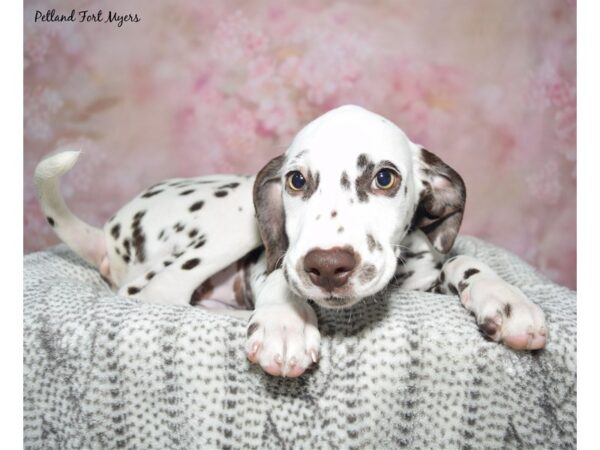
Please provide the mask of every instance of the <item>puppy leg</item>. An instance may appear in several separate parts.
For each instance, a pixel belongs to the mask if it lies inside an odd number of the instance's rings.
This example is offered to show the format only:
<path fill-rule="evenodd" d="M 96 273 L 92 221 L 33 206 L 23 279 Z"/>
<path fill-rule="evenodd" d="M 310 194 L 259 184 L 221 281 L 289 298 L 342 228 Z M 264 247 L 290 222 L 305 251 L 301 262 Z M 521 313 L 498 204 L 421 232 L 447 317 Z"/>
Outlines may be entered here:
<path fill-rule="evenodd" d="M 502 342 L 509 347 L 520 350 L 525 349 L 532 350 L 544 347 L 547 333 L 544 314 L 540 307 L 529 300 L 521 290 L 501 279 L 493 270 L 483 263 L 470 256 L 461 255 L 450 259 L 445 263 L 438 279 L 437 292 L 458 294 L 462 303 L 475 316 L 478 324 L 483 333 L 494 341 Z"/>
<path fill-rule="evenodd" d="M 247 357 L 253 363 L 257 363 L 268 373 L 275 376 L 296 377 L 302 375 L 307 368 L 317 361 L 319 353 L 320 335 L 317 326 L 317 319 L 313 310 L 304 299 L 298 297 L 289 290 L 281 269 L 277 269 L 267 276 L 256 281 L 253 290 L 255 294 L 255 310 L 250 318 L 247 332 L 248 338 L 246 345 Z M 262 266 L 266 265 L 263 257 Z M 260 270 L 260 262 L 256 268 Z"/>
<path fill-rule="evenodd" d="M 224 246 L 219 254 L 211 254 L 210 259 L 202 249 L 189 249 L 172 261 L 165 267 L 165 263 L 161 263 L 156 267 L 126 283 L 119 290 L 119 295 L 135 298 L 147 303 L 179 305 L 189 305 L 192 295 L 196 288 L 213 275 L 236 261 L 253 248 L 250 241 L 246 248 L 235 246 Z"/>

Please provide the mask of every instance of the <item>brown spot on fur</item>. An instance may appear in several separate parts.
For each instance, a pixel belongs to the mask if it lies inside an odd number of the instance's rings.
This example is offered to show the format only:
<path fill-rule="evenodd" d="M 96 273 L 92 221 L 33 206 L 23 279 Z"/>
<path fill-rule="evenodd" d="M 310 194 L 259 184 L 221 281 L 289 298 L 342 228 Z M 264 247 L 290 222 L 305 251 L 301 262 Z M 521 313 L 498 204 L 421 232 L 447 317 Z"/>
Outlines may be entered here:
<path fill-rule="evenodd" d="M 239 183 L 237 182 L 231 182 L 233 183 L 226 184 L 219 187 L 217 188 L 220 189 L 234 189 L 238 187 L 239 185 Z"/>
<path fill-rule="evenodd" d="M 190 189 L 185 191 L 184 191 L 178 194 L 181 196 L 185 196 L 190 194 L 196 191 L 194 189 Z"/>
<path fill-rule="evenodd" d="M 363 153 L 359 155 L 357 159 L 357 167 L 360 168 L 364 168 L 367 164 L 368 162 L 368 158 L 366 154 Z"/>
<path fill-rule="evenodd" d="M 342 226 L 340 226 L 337 231 L 338 233 L 342 233 L 344 231 L 344 227 Z"/>
<path fill-rule="evenodd" d="M 421 259 L 425 256 L 429 254 L 430 254 L 430 252 L 426 250 L 426 251 L 417 252 L 415 253 L 411 252 L 407 252 L 402 255 L 406 258 L 412 258 Z"/>
<path fill-rule="evenodd" d="M 449 283 L 448 286 L 448 288 L 454 295 L 458 295 L 458 291 L 456 287 L 451 283 Z"/>
<path fill-rule="evenodd" d="M 439 285 L 439 281 L 437 280 L 431 284 L 429 288 L 426 289 L 426 292 L 437 292 L 436 290 L 438 289 Z"/>
<path fill-rule="evenodd" d="M 247 335 L 248 339 L 259 327 L 259 324 L 255 322 L 249 325 L 247 331 Z"/>
<path fill-rule="evenodd" d="M 366 283 L 374 279 L 376 275 L 376 267 L 372 264 L 365 264 L 358 276 L 360 282 L 362 283 Z"/>
<path fill-rule="evenodd" d="M 190 206 L 189 211 L 192 212 L 196 211 L 202 208 L 204 204 L 204 201 L 197 201 Z"/>
<path fill-rule="evenodd" d="M 510 318 L 511 317 L 512 309 L 511 305 L 507 303 L 504 307 L 504 311 L 506 318 Z"/>
<path fill-rule="evenodd" d="M 340 183 L 343 189 L 348 190 L 351 188 L 351 184 L 347 173 L 346 171 L 343 171 L 342 174 L 340 181 Z"/>
<path fill-rule="evenodd" d="M 376 240 L 374 238 L 371 234 L 367 234 L 367 241 L 368 247 L 371 252 L 376 248 L 377 250 L 382 251 L 383 249 L 382 245 Z"/>
<path fill-rule="evenodd" d="M 256 249 L 249 252 L 241 261 L 241 268 L 243 275 L 241 282 L 242 294 L 242 301 L 239 305 L 252 309 L 254 306 L 254 296 L 251 287 L 251 282 L 250 278 L 251 274 L 251 266 L 255 265 L 264 250 L 262 247 Z M 269 274 L 265 271 L 262 276 L 266 277 Z"/>
<path fill-rule="evenodd" d="M 201 301 L 205 299 L 210 298 L 214 290 L 214 286 L 212 284 L 211 279 L 208 279 L 197 288 L 192 295 L 190 302 L 192 306 L 198 305 Z"/>
<path fill-rule="evenodd" d="M 127 255 L 130 255 L 130 243 L 129 239 L 124 239 L 123 244 L 125 251 Z"/>
<path fill-rule="evenodd" d="M 461 294 L 469 285 L 468 283 L 462 280 L 458 283 L 458 290 L 459 290 Z"/>
<path fill-rule="evenodd" d="M 308 174 L 306 178 L 306 183 L 305 187 L 302 192 L 302 200 L 308 200 L 317 190 L 319 186 L 320 180 L 320 173 L 318 172 L 313 176 L 312 172 L 308 170 Z"/>
<path fill-rule="evenodd" d="M 478 269 L 472 268 L 470 269 L 469 269 L 464 272 L 464 278 L 465 280 L 474 275 L 480 272 Z"/>
<path fill-rule="evenodd" d="M 493 336 L 497 333 L 498 329 L 498 327 L 496 323 L 491 319 L 486 319 L 484 323 L 480 324 L 479 323 L 479 328 L 488 336 Z"/>
<path fill-rule="evenodd" d="M 200 259 L 198 258 L 192 258 L 184 263 L 181 267 L 182 269 L 186 270 L 190 270 L 195 267 L 200 263 Z"/>
<path fill-rule="evenodd" d="M 214 196 L 219 198 L 224 197 L 228 195 L 228 192 L 226 191 L 216 191 L 214 194 Z"/>
<path fill-rule="evenodd" d="M 414 271 L 410 269 L 410 271 L 400 273 L 395 275 L 394 279 L 394 283 L 399 286 L 401 286 L 406 280 L 414 275 Z"/>
<path fill-rule="evenodd" d="M 375 166 L 371 161 L 366 160 L 366 156 L 365 155 L 364 168 L 361 174 L 356 178 L 355 183 L 355 187 L 357 195 L 359 202 L 368 202 L 369 199 L 368 196 L 373 179 Z M 359 167 L 362 167 L 359 163 Z"/>
<path fill-rule="evenodd" d="M 117 224 L 112 227 L 110 232 L 112 236 L 114 239 L 118 239 L 120 234 L 120 224 Z"/>
<path fill-rule="evenodd" d="M 144 246 L 145 242 L 145 235 L 141 227 L 141 221 L 147 211 L 140 211 L 134 215 L 134 219 L 132 225 L 133 234 L 132 239 L 132 244 L 135 251 L 135 255 L 138 262 L 145 262 L 145 250 Z"/>
<path fill-rule="evenodd" d="M 50 226 L 54 227 L 55 223 L 54 219 L 52 217 L 48 216 L 47 215 L 46 219 Z"/>
<path fill-rule="evenodd" d="M 331 217 L 334 218 L 337 216 L 337 210 L 336 212 L 335 210 L 331 212 Z"/>
<path fill-rule="evenodd" d="M 129 295 L 133 295 L 141 291 L 140 290 L 140 289 L 136 287 L 130 286 L 127 291 Z"/>
<path fill-rule="evenodd" d="M 145 278 L 148 280 L 150 280 L 155 276 L 155 272 L 151 271 L 147 273 Z"/>
<path fill-rule="evenodd" d="M 142 195 L 142 198 L 149 198 L 158 194 L 164 191 L 162 190 L 158 190 L 156 191 L 149 191 Z"/>
<path fill-rule="evenodd" d="M 368 249 L 372 252 L 375 248 L 376 246 L 376 242 L 374 238 L 371 234 L 367 234 L 366 238 L 367 238 Z"/>

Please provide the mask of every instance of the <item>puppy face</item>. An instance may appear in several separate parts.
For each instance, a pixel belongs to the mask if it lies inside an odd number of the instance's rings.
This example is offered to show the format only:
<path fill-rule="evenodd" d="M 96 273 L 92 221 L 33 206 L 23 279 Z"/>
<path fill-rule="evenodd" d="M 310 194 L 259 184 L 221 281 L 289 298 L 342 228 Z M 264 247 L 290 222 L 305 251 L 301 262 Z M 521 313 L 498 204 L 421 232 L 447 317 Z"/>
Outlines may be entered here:
<path fill-rule="evenodd" d="M 412 226 L 430 226 L 430 238 L 439 251 L 449 251 L 459 226 L 464 204 L 464 187 L 458 175 L 436 157 L 412 143 L 401 130 L 385 118 L 355 106 L 346 106 L 331 111 L 313 121 L 300 131 L 285 154 L 271 161 L 257 176 L 254 193 L 259 227 L 266 248 L 269 270 L 282 268 L 291 289 L 300 296 L 312 299 L 323 306 L 333 308 L 346 307 L 381 290 L 388 284 L 396 269 L 397 258 L 401 253 L 400 242 Z M 447 218 L 455 217 L 458 210 L 460 217 L 446 227 Z M 455 184 L 460 184 L 463 192 L 457 192 Z"/>

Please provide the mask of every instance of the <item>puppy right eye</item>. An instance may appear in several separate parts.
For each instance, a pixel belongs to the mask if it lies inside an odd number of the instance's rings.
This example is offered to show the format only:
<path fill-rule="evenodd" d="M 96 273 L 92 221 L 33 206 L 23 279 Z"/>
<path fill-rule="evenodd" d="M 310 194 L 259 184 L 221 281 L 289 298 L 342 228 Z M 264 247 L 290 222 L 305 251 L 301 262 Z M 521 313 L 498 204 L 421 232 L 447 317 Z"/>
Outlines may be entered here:
<path fill-rule="evenodd" d="M 287 183 L 289 188 L 294 191 L 299 191 L 303 189 L 305 185 L 306 181 L 304 177 L 301 172 L 297 171 L 292 171 L 287 176 Z"/>

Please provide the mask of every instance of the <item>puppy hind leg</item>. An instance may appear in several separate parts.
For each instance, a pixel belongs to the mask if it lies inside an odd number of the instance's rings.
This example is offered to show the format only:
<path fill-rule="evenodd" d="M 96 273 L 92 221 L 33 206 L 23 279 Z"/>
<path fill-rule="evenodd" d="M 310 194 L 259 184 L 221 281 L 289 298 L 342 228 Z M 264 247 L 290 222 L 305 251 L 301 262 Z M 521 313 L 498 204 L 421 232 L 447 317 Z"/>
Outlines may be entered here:
<path fill-rule="evenodd" d="M 147 303 L 182 305 L 189 305 L 194 291 L 208 279 L 242 257 L 248 250 L 238 247 L 222 249 L 218 257 L 216 251 L 209 251 L 209 249 L 189 249 L 174 260 L 168 259 L 169 264 L 148 280 L 147 273 L 139 276 L 134 280 L 123 285 L 118 292 L 122 295 L 138 299 Z"/>

